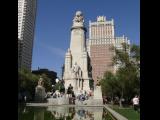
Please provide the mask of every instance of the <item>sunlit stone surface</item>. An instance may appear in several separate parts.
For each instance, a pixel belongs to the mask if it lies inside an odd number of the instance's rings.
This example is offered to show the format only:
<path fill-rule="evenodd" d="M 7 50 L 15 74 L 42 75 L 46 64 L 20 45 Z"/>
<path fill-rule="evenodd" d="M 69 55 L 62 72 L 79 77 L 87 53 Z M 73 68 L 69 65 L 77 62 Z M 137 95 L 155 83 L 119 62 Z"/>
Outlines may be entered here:
<path fill-rule="evenodd" d="M 73 87 L 73 89 L 75 93 L 76 93 L 81 90 L 85 90 L 88 91 L 90 90 L 89 83 L 88 66 L 88 54 L 86 48 L 86 29 L 84 25 L 84 19 L 83 15 L 81 11 L 77 11 L 73 19 L 73 24 L 71 28 L 71 34 L 70 47 L 66 53 L 65 58 L 64 74 L 63 78 L 65 81 L 65 88 L 67 89 L 70 83 Z"/>

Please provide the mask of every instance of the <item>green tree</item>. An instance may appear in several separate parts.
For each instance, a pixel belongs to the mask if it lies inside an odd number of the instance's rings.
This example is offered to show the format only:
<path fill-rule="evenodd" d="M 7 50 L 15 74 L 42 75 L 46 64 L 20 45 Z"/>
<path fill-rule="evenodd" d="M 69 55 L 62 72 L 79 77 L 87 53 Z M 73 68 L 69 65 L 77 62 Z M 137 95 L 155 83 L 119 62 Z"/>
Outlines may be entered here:
<path fill-rule="evenodd" d="M 101 86 L 102 86 L 102 90 L 103 96 L 110 96 L 112 101 L 113 101 L 114 98 L 118 90 L 117 91 L 118 87 L 114 87 L 118 85 L 117 83 L 117 79 L 115 75 L 109 71 L 106 71 L 103 78 L 100 82 Z"/>
<path fill-rule="evenodd" d="M 115 52 L 115 56 L 113 58 L 113 63 L 114 65 L 118 65 L 118 69 L 115 74 L 108 72 L 105 73 L 103 78 L 101 82 L 103 95 L 104 94 L 106 94 L 112 97 L 112 100 L 114 96 L 118 96 L 120 99 L 119 103 L 122 108 L 122 98 L 123 98 L 128 102 L 130 101 L 132 97 L 136 94 L 139 94 L 140 88 L 140 61 L 140 50 L 139 46 L 135 45 L 130 46 L 126 44 L 122 44 L 122 46 L 123 46 L 121 50 L 114 48 Z M 130 54 L 128 54 L 128 53 L 130 49 Z"/>
<path fill-rule="evenodd" d="M 44 81 L 44 85 L 46 92 L 47 92 L 51 91 L 52 87 L 51 79 L 46 76 L 48 75 L 45 74 L 43 74 L 41 75 Z"/>
<path fill-rule="evenodd" d="M 58 83 L 55 84 L 55 90 L 59 90 L 59 92 L 63 92 L 64 94 L 65 90 L 64 84 L 62 80 L 59 80 Z"/>
<path fill-rule="evenodd" d="M 37 76 L 33 74 L 29 71 L 25 69 L 20 69 L 18 72 L 18 87 L 19 93 L 23 93 L 28 95 L 27 96 L 28 100 L 31 100 L 33 98 L 35 90 L 35 86 L 37 85 L 38 80 L 38 76 Z"/>
<path fill-rule="evenodd" d="M 135 94 L 139 94 L 136 92 L 139 92 L 139 75 L 138 77 L 139 71 L 139 67 L 140 53 L 139 55 L 140 48 L 136 45 L 132 45 L 131 48 L 126 44 L 122 44 L 123 48 L 122 50 L 115 49 L 115 53 L 116 53 L 115 57 L 113 58 L 113 62 L 115 65 L 119 65 L 119 69 L 117 70 L 116 75 L 119 81 L 120 93 L 120 106 L 122 106 L 122 101 L 121 103 L 122 98 L 124 98 L 129 101 L 134 95 Z M 130 54 L 128 54 L 128 52 L 130 49 Z"/>
<path fill-rule="evenodd" d="M 32 72 L 25 69 L 20 69 L 18 72 L 18 89 L 19 93 L 23 94 L 27 94 L 28 101 L 29 100 L 33 100 L 35 92 L 35 87 L 37 86 L 39 78 L 40 78 L 40 75 L 36 75 L 32 73 Z M 44 85 L 46 92 L 51 91 L 52 88 L 51 83 L 50 77 L 49 79 L 47 76 L 48 75 L 43 74 L 41 75 L 44 81 Z"/>

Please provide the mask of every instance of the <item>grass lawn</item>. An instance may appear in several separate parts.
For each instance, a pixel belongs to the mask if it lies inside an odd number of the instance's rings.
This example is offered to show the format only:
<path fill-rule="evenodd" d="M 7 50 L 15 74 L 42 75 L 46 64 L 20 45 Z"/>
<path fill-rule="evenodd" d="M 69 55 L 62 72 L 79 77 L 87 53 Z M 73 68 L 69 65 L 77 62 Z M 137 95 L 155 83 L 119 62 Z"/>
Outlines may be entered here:
<path fill-rule="evenodd" d="M 120 108 L 117 106 L 112 106 L 111 108 L 125 117 L 129 119 L 127 120 L 140 120 L 140 113 L 139 113 L 135 111 L 134 110 L 132 107 L 128 107 Z"/>

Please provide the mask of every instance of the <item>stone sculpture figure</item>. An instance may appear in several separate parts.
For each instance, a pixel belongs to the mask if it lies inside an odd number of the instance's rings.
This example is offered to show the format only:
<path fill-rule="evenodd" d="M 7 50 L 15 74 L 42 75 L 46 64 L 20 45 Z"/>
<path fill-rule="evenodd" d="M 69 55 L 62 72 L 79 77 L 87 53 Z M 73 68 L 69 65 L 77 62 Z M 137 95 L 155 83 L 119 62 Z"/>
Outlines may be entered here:
<path fill-rule="evenodd" d="M 44 84 L 43 79 L 40 75 L 40 78 L 38 82 L 39 87 L 40 86 L 43 86 Z"/>
<path fill-rule="evenodd" d="M 72 72 L 74 76 L 72 76 L 76 78 L 77 81 L 78 79 L 78 86 L 76 83 L 76 85 L 79 89 L 81 87 L 82 89 L 82 73 L 81 69 L 79 65 L 78 66 L 76 62 L 73 66 L 72 71 Z"/>
<path fill-rule="evenodd" d="M 83 15 L 81 11 L 77 11 L 75 16 L 73 20 L 73 22 L 84 22 Z"/>
<path fill-rule="evenodd" d="M 43 83 L 43 79 L 40 75 L 40 78 L 38 82 L 38 84 L 35 89 L 35 101 L 40 102 L 42 102 L 45 98 L 46 94 L 45 89 L 43 86 L 44 82 Z"/>
<path fill-rule="evenodd" d="M 80 79 L 82 77 L 81 74 L 81 70 L 79 64 L 78 66 L 76 62 L 73 66 L 72 71 L 72 73 L 74 73 L 75 78 Z"/>

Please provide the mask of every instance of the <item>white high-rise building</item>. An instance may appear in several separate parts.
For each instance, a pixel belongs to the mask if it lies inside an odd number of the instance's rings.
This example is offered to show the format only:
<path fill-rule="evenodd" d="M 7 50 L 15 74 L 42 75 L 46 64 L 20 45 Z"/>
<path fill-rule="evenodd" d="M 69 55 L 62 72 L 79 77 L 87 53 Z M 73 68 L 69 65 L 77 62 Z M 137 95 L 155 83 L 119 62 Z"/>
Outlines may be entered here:
<path fill-rule="evenodd" d="M 18 0 L 18 68 L 25 68 L 29 70 L 31 70 L 32 58 L 33 42 L 34 38 L 34 34 L 35 24 L 36 16 L 37 0 Z M 19 47 L 20 45 L 20 49 Z"/>

